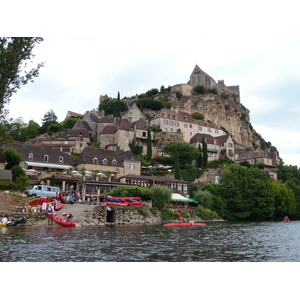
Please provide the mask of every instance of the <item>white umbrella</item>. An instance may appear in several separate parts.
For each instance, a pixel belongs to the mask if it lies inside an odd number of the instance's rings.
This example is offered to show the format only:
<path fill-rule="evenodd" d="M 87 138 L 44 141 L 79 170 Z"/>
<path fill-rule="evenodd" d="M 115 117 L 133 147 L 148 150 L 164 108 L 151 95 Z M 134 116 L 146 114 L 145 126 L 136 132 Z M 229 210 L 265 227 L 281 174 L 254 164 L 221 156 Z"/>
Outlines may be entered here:
<path fill-rule="evenodd" d="M 102 177 L 107 175 L 103 174 L 105 173 L 98 172 L 100 173 L 95 174 Z"/>
<path fill-rule="evenodd" d="M 90 171 L 85 171 L 86 174 L 94 174 Z"/>

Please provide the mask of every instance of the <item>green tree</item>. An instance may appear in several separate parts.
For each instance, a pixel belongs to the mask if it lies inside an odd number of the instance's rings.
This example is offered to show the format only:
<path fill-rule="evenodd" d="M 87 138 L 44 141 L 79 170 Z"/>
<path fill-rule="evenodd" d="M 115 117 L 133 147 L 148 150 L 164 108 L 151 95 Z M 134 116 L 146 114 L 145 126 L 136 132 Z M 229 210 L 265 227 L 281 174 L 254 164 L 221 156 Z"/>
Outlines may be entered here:
<path fill-rule="evenodd" d="M 32 120 L 30 120 L 25 128 L 24 133 L 28 140 L 29 139 L 34 138 L 39 135 L 40 125 L 38 123 Z"/>
<path fill-rule="evenodd" d="M 8 170 L 12 169 L 15 165 L 19 165 L 20 162 L 24 160 L 23 159 L 22 155 L 18 153 L 15 149 L 16 148 L 10 147 L 8 147 L 4 149 L 2 153 L 3 157 L 4 160 L 6 164 L 5 169 L 9 169 Z"/>
<path fill-rule="evenodd" d="M 222 171 L 219 182 L 219 189 L 221 198 L 224 200 L 225 208 L 223 217 L 230 220 L 239 219 L 247 219 L 251 220 L 262 219 L 269 219 L 273 217 L 275 209 L 274 198 L 272 191 L 271 180 L 268 174 L 263 170 L 253 167 L 249 168 L 242 166 L 233 164 L 228 166 Z"/>
<path fill-rule="evenodd" d="M 203 155 L 201 145 L 200 143 L 198 146 L 198 149 L 199 153 L 196 159 L 198 168 L 201 168 L 202 170 L 203 166 Z"/>
<path fill-rule="evenodd" d="M 62 123 L 62 129 L 66 130 L 71 129 L 72 129 L 77 121 L 83 117 L 81 116 L 73 116 L 66 118 Z"/>
<path fill-rule="evenodd" d="M 134 138 L 133 140 L 129 142 L 129 146 L 132 153 L 132 154 L 137 156 L 143 153 L 143 146 L 141 145 L 136 145 L 136 141 Z"/>
<path fill-rule="evenodd" d="M 294 193 L 292 189 L 291 189 L 280 181 L 273 181 L 272 184 L 272 191 L 274 196 L 275 202 L 275 216 L 278 217 L 282 218 L 286 215 L 292 215 L 296 213 L 297 202 Z"/>
<path fill-rule="evenodd" d="M 29 184 L 28 176 L 24 175 L 22 175 L 16 178 L 16 183 L 20 189 L 22 191 L 26 190 L 26 189 Z"/>
<path fill-rule="evenodd" d="M 16 181 L 17 178 L 21 176 L 26 176 L 26 174 L 22 167 L 19 165 L 14 165 L 11 170 L 12 172 L 12 180 L 15 181 Z"/>
<path fill-rule="evenodd" d="M 56 115 L 53 110 L 51 110 L 47 112 L 46 113 L 42 119 L 42 125 L 40 129 L 41 131 L 41 133 L 45 133 L 47 130 L 49 125 L 52 124 L 58 124 L 58 119 Z"/>
<path fill-rule="evenodd" d="M 60 132 L 62 130 L 62 126 L 60 124 L 56 123 L 51 123 L 47 128 L 47 132 L 50 136 L 51 135 L 54 133 Z"/>
<path fill-rule="evenodd" d="M 198 154 L 198 150 L 192 145 L 188 143 L 182 142 L 170 142 L 164 146 L 163 151 L 168 154 L 172 157 L 174 158 L 177 151 L 179 161 L 181 166 L 188 164 L 191 164 L 192 161 L 197 158 Z"/>
<path fill-rule="evenodd" d="M 28 64 L 33 58 L 33 48 L 38 44 L 43 41 L 43 38 L 37 37 L 0 37 L 0 112 L 2 113 L 4 105 L 8 103 L 14 93 L 24 85 L 26 85 L 29 81 L 33 82 L 33 79 L 39 75 L 39 69 L 45 64 L 41 63 L 37 64 L 37 66 L 32 68 L 33 69 L 28 68 Z"/>
<path fill-rule="evenodd" d="M 178 155 L 177 151 L 175 151 L 174 164 L 174 175 L 175 179 L 176 179 L 180 180 L 181 178 L 180 161 L 179 163 Z"/>
<path fill-rule="evenodd" d="M 203 168 L 205 168 L 207 167 L 208 159 L 208 157 L 207 144 L 204 137 L 203 135 L 202 142 L 202 156 L 203 164 L 202 162 Z"/>
<path fill-rule="evenodd" d="M 117 100 L 114 103 L 114 110 L 113 108 L 114 114 L 113 112 L 114 117 L 119 117 L 120 119 L 121 115 L 121 108 L 120 97 L 120 93 L 118 92 Z"/>
<path fill-rule="evenodd" d="M 170 202 L 171 200 L 172 190 L 169 189 L 169 188 L 162 186 L 156 186 L 152 188 L 151 189 L 152 197 L 154 200 L 153 204 L 156 207 L 160 210 L 164 209 L 166 204 Z"/>
<path fill-rule="evenodd" d="M 147 159 L 149 162 L 152 158 L 152 146 L 151 135 L 150 126 L 148 126 L 147 131 L 147 152 L 146 157 L 147 155 Z"/>
<path fill-rule="evenodd" d="M 199 205 L 200 205 L 206 208 L 211 209 L 213 204 L 213 195 L 210 191 L 204 190 L 205 191 L 199 190 L 195 192 L 194 192 L 193 196 L 193 200 L 197 201 Z"/>

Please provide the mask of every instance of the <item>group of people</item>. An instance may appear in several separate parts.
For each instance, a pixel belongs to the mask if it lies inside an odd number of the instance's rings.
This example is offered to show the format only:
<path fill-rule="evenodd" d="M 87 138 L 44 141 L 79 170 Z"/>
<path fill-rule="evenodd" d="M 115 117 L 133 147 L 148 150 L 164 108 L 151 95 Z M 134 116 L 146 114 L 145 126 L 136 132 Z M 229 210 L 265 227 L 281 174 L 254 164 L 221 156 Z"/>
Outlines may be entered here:
<path fill-rule="evenodd" d="M 177 210 L 179 218 L 180 223 L 186 223 L 186 221 L 183 217 L 183 213 L 180 207 L 178 206 Z M 189 223 L 194 223 L 193 216 L 193 210 L 190 206 L 188 209 L 188 213 Z"/>

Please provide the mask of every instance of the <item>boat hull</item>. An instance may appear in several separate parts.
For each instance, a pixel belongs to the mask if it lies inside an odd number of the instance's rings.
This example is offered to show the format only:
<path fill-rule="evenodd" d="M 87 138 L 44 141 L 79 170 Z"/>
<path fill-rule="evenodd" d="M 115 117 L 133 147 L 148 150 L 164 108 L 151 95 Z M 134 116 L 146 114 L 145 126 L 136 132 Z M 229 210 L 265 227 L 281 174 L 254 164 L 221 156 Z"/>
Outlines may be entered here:
<path fill-rule="evenodd" d="M 169 224 L 164 224 L 163 227 L 195 227 L 206 226 L 206 224 L 200 223 L 192 223 L 194 224 L 190 223 L 167 223 Z"/>
<path fill-rule="evenodd" d="M 62 219 L 56 216 L 53 216 L 53 219 L 56 223 L 65 227 L 75 227 L 76 225 L 75 223 Z"/>

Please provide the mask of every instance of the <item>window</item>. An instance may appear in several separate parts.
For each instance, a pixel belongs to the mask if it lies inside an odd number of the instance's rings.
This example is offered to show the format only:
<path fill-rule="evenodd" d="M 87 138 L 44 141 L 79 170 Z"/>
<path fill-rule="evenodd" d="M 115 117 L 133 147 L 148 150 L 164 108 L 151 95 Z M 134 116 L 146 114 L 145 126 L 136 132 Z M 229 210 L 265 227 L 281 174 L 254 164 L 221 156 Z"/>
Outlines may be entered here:
<path fill-rule="evenodd" d="M 184 124 L 184 128 L 188 128 L 188 124 Z"/>
<path fill-rule="evenodd" d="M 217 130 L 215 130 L 215 134 L 219 134 L 219 131 Z"/>
<path fill-rule="evenodd" d="M 189 128 L 192 128 L 192 124 L 189 124 Z"/>
<path fill-rule="evenodd" d="M 135 164 L 129 164 L 130 169 L 135 169 Z"/>
<path fill-rule="evenodd" d="M 98 159 L 99 158 L 95 157 L 92 159 L 93 163 L 94 164 L 98 164 Z"/>
<path fill-rule="evenodd" d="M 103 165 L 107 165 L 108 162 L 106 158 L 105 157 L 102 161 Z"/>
<path fill-rule="evenodd" d="M 62 164 L 63 164 L 63 157 L 61 155 L 59 158 L 59 163 Z"/>
<path fill-rule="evenodd" d="M 211 128 L 209 128 L 208 127 L 207 132 L 211 132 Z"/>
<path fill-rule="evenodd" d="M 233 144 L 232 143 L 228 143 L 228 147 L 233 147 Z"/>
<path fill-rule="evenodd" d="M 48 155 L 44 155 L 44 162 L 48 162 L 49 160 L 49 159 Z"/>
<path fill-rule="evenodd" d="M 201 126 L 199 126 L 198 129 L 200 131 L 202 131 L 203 130 Z"/>
<path fill-rule="evenodd" d="M 28 157 L 29 161 L 33 161 L 33 154 L 31 153 L 29 153 Z"/>
<path fill-rule="evenodd" d="M 125 134 L 125 136 L 129 136 L 129 131 L 126 131 Z"/>
<path fill-rule="evenodd" d="M 144 132 L 143 130 L 142 135 L 144 137 L 146 137 L 147 136 L 147 132 Z"/>
<path fill-rule="evenodd" d="M 166 124 L 168 124 L 168 120 L 164 120 L 164 124 L 168 125 Z"/>
<path fill-rule="evenodd" d="M 116 166 L 116 160 L 114 158 L 111 162 L 112 166 Z"/>

